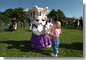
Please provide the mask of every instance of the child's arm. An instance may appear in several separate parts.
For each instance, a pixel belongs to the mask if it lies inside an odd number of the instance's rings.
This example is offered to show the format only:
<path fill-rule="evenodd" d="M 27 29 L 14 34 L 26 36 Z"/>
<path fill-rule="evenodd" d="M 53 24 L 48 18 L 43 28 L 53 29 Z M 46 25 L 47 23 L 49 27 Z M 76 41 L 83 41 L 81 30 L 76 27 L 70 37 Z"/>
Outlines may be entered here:
<path fill-rule="evenodd" d="M 57 37 L 58 37 L 58 32 L 59 31 L 55 30 L 55 33 L 50 32 L 49 34 L 52 38 Z"/>
<path fill-rule="evenodd" d="M 60 28 L 60 36 L 62 34 L 62 30 Z"/>
<path fill-rule="evenodd" d="M 51 33 L 47 34 L 52 38 L 55 36 Z"/>

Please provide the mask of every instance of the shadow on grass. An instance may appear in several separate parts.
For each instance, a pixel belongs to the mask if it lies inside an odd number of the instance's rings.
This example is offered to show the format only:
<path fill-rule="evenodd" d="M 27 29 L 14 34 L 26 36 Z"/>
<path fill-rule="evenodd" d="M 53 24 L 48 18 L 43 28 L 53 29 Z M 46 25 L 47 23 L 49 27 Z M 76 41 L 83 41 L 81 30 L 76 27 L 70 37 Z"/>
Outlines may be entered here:
<path fill-rule="evenodd" d="M 13 31 L 8 29 L 4 29 L 4 32 L 13 32 Z"/>
<path fill-rule="evenodd" d="M 1 31 L 6 32 L 14 32 L 15 30 L 4 29 Z M 23 31 L 28 32 L 32 32 L 32 30 L 26 29 L 22 29 Z M 18 29 L 15 31 L 19 30 L 21 29 Z"/>
<path fill-rule="evenodd" d="M 0 32 L 13 32 L 11 30 L 7 29 L 1 29 Z"/>
<path fill-rule="evenodd" d="M 12 48 L 20 49 L 20 51 L 27 52 L 32 51 L 30 52 L 41 53 L 45 55 L 50 56 L 50 53 L 48 53 L 52 51 L 48 50 L 46 52 L 44 48 L 44 50 L 38 50 L 31 48 L 29 44 L 30 43 L 29 39 L 27 42 L 27 40 L 19 41 L 13 40 L 10 40 L 6 41 L 0 41 L 0 43 L 7 44 L 8 44 L 7 49 L 14 49 Z"/>
<path fill-rule="evenodd" d="M 18 31 L 16 30 L 4 29 L 5 32 L 11 32 Z"/>
<path fill-rule="evenodd" d="M 47 49 L 41 50 L 32 49 L 29 44 L 30 42 L 30 40 L 26 41 L 28 40 L 19 41 L 13 40 L 8 40 L 6 41 L 0 41 L 0 43 L 7 44 L 8 44 L 6 48 L 10 50 L 11 49 L 15 48 L 21 50 L 19 51 L 27 52 L 31 52 L 40 53 L 44 55 L 50 56 L 50 53 L 53 51 L 49 50 L 45 50 Z M 67 44 L 61 43 L 60 46 L 60 48 L 64 48 L 74 50 L 79 50 L 83 51 L 83 43 L 75 42 L 77 43 Z"/>
<path fill-rule="evenodd" d="M 64 44 L 62 43 L 60 44 L 60 48 L 72 49 L 73 50 L 82 50 L 83 52 L 83 43 L 77 42 L 76 43 L 68 44 Z"/>
<path fill-rule="evenodd" d="M 27 29 L 24 31 L 28 32 L 32 32 L 32 30 Z"/>

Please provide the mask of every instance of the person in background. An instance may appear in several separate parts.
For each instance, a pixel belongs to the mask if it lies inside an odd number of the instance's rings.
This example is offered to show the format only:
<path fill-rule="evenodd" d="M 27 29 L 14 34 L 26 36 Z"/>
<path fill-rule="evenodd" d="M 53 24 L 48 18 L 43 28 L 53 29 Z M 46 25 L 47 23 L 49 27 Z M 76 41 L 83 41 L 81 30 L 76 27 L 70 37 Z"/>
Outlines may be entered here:
<path fill-rule="evenodd" d="M 50 17 L 48 17 L 48 22 L 54 23 L 53 22 L 55 21 Z"/>
<path fill-rule="evenodd" d="M 32 30 L 32 20 L 31 16 L 28 20 L 29 26 L 29 30 Z"/>

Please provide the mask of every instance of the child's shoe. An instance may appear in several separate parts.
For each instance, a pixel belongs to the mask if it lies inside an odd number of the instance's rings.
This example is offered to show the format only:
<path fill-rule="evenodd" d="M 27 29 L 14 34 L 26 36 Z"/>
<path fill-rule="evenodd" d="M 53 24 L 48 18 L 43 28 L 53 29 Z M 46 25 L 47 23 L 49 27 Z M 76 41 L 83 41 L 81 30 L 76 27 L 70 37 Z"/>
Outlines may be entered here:
<path fill-rule="evenodd" d="M 58 51 L 57 52 L 58 54 Z"/>
<path fill-rule="evenodd" d="M 49 45 L 46 47 L 51 47 L 51 45 Z"/>
<path fill-rule="evenodd" d="M 51 53 L 51 56 L 56 57 L 57 57 L 57 54 L 55 54 Z"/>

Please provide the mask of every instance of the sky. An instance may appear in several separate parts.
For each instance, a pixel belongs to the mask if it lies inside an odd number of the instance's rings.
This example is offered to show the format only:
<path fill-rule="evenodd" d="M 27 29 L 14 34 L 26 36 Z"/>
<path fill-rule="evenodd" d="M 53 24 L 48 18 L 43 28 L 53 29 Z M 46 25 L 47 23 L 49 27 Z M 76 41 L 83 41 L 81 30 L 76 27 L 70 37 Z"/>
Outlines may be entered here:
<path fill-rule="evenodd" d="M 59 9 L 63 11 L 66 17 L 74 17 L 78 18 L 82 16 L 83 16 L 83 0 L 0 0 L 0 11 L 2 12 L 6 10 L 7 9 L 12 8 L 16 8 L 20 7 L 25 8 L 31 8 L 35 6 L 33 5 L 36 5 L 43 8 L 46 7 L 48 7 L 49 10 L 55 9 L 55 10 Z"/>

